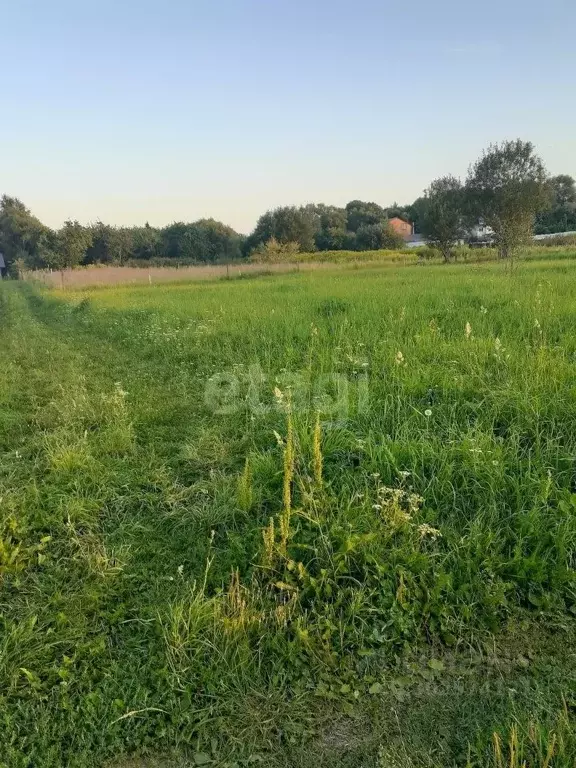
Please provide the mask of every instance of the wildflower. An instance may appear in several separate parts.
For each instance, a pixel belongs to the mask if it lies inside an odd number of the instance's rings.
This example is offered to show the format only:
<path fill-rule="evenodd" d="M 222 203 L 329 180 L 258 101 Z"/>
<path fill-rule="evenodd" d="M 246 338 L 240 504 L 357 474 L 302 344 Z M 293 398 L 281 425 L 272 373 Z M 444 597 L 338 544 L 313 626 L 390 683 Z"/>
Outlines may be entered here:
<path fill-rule="evenodd" d="M 411 474 L 411 472 L 406 470 L 401 470 L 403 471 L 399 471 L 399 475 L 404 479 L 408 478 Z"/>
<path fill-rule="evenodd" d="M 465 335 L 468 340 L 471 337 L 472 333 L 472 328 L 469 322 L 466 322 L 465 329 Z"/>
<path fill-rule="evenodd" d="M 502 349 L 502 344 L 499 338 L 497 337 L 496 336 L 495 343 L 495 347 L 496 353 L 499 353 Z"/>
<path fill-rule="evenodd" d="M 486 314 L 488 310 L 487 309 L 487 308 L 482 305 L 480 308 L 481 315 L 482 314 Z"/>
<path fill-rule="evenodd" d="M 418 525 L 418 529 L 421 539 L 428 537 L 430 537 L 433 541 L 442 536 L 441 532 L 437 529 L 425 523 Z"/>
<path fill-rule="evenodd" d="M 424 411 L 424 415 L 427 417 L 431 417 L 432 415 L 432 411 L 431 409 L 427 409 Z"/>
<path fill-rule="evenodd" d="M 178 574 L 181 578 L 183 575 L 184 567 L 182 564 L 178 566 L 177 571 Z"/>
<path fill-rule="evenodd" d="M 404 357 L 402 352 L 398 350 L 395 357 L 395 361 L 397 365 L 401 365 L 404 364 Z"/>
<path fill-rule="evenodd" d="M 539 322 L 537 318 L 535 318 L 534 322 L 534 326 L 536 329 L 540 329 L 541 327 Z"/>
<path fill-rule="evenodd" d="M 274 394 L 278 401 L 281 402 L 282 402 L 284 396 L 280 389 L 277 387 L 275 387 L 274 390 Z"/>

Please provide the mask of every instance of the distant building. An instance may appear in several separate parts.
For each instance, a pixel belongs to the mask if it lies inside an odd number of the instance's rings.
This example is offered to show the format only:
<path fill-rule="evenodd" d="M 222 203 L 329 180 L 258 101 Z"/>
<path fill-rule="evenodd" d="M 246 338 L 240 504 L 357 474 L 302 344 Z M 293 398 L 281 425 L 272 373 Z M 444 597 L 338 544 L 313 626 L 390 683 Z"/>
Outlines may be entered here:
<path fill-rule="evenodd" d="M 475 225 L 470 228 L 467 240 L 472 243 L 485 244 L 491 244 L 493 240 L 494 230 L 490 227 L 486 225 L 484 221 L 481 218 Z"/>
<path fill-rule="evenodd" d="M 413 232 L 413 227 L 411 223 L 404 220 L 398 217 L 393 217 L 388 220 L 388 224 L 392 230 L 406 240 L 407 240 L 412 236 Z"/>
<path fill-rule="evenodd" d="M 427 241 L 422 234 L 413 234 L 406 240 L 406 247 L 411 248 L 422 247 L 427 245 Z"/>

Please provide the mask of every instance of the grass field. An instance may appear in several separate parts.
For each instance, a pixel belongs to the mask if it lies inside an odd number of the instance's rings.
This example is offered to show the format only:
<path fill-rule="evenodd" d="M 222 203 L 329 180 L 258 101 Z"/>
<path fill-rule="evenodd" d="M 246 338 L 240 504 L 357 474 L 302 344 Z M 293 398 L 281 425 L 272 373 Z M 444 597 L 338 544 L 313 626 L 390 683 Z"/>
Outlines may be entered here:
<path fill-rule="evenodd" d="M 380 768 L 576 766 L 576 331 L 576 262 L 566 259 L 524 262 L 511 274 L 500 264 L 334 269 L 206 282 L 54 292 L 17 282 L 0 284 L 0 766 L 125 768 L 193 765 Z"/>
<path fill-rule="evenodd" d="M 125 284 L 151 284 L 235 278 L 300 271 L 338 268 L 362 269 L 368 266 L 392 267 L 420 265 L 432 266 L 442 263 L 441 255 L 421 246 L 414 249 L 362 251 L 326 251 L 292 253 L 287 261 L 238 261 L 227 264 L 182 264 L 170 259 L 157 259 L 150 261 L 135 260 L 124 266 L 100 264 L 61 271 L 36 270 L 23 273 L 25 279 L 59 289 L 76 290 L 91 287 Z M 571 243 L 529 246 L 522 254 L 523 260 L 550 260 L 575 259 L 575 250 Z M 460 263 L 478 263 L 497 260 L 497 252 L 493 249 L 457 248 L 456 261 Z"/>

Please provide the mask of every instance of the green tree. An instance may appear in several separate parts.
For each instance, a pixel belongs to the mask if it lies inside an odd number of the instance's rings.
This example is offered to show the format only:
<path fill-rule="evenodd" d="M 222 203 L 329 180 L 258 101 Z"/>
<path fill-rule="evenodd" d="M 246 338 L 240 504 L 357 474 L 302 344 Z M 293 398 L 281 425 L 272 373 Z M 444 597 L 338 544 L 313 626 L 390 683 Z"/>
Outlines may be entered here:
<path fill-rule="evenodd" d="M 249 253 L 260 244 L 265 243 L 274 238 L 280 243 L 297 243 L 301 251 L 307 252 L 316 250 L 316 236 L 320 228 L 320 218 L 313 205 L 300 207 L 292 206 L 285 206 L 267 212 L 260 217 L 254 230 L 247 240 L 246 248 Z"/>
<path fill-rule="evenodd" d="M 319 250 L 340 250 L 344 248 L 346 243 L 347 227 L 347 213 L 345 209 L 334 206 L 328 206 L 323 204 L 319 204 L 314 207 L 319 219 L 319 227 L 316 236 L 316 248 Z"/>
<path fill-rule="evenodd" d="M 576 185 L 574 180 L 571 176 L 563 174 L 554 177 L 550 180 L 552 191 L 552 200 L 550 209 L 537 214 L 535 228 L 536 234 L 557 233 L 576 230 Z"/>
<path fill-rule="evenodd" d="M 52 269 L 62 270 L 77 266 L 85 259 L 87 251 L 91 244 L 93 235 L 91 229 L 83 226 L 78 221 L 67 220 L 59 231 L 47 239 L 41 253 L 43 261 Z"/>
<path fill-rule="evenodd" d="M 535 153 L 532 143 L 518 139 L 490 146 L 468 172 L 467 193 L 473 211 L 494 230 L 495 239 L 501 258 L 512 257 L 521 245 L 530 241 L 533 233 L 535 216 L 550 204 L 551 188 L 543 162 Z"/>
<path fill-rule="evenodd" d="M 366 202 L 358 200 L 353 200 L 346 205 L 347 221 L 347 229 L 352 232 L 358 232 L 360 227 L 381 224 L 387 220 L 386 211 L 379 205 L 373 202 Z"/>
<path fill-rule="evenodd" d="M 553 198 L 553 204 L 562 207 L 576 206 L 576 183 L 573 177 L 566 174 L 562 174 L 551 178 L 551 183 Z"/>
<path fill-rule="evenodd" d="M 412 223 L 412 219 L 409 211 L 407 206 L 400 206 L 396 201 L 393 205 L 385 209 L 385 213 L 387 218 L 389 219 L 397 217 L 407 222 Z"/>
<path fill-rule="evenodd" d="M 242 237 L 230 227 L 217 220 L 211 218 L 196 221 L 193 225 L 198 233 L 202 249 L 198 257 L 199 261 L 213 263 L 219 261 L 227 262 L 232 260 L 236 260 L 242 257 Z"/>
<path fill-rule="evenodd" d="M 151 260 L 161 255 L 161 238 L 159 230 L 146 223 L 144 227 L 136 227 L 132 229 L 132 234 L 133 248 L 132 252 L 135 259 Z"/>
<path fill-rule="evenodd" d="M 425 192 L 425 203 L 420 223 L 421 231 L 430 245 L 438 249 L 447 263 L 451 259 L 454 247 L 465 235 L 465 224 L 463 188 L 459 179 L 449 175 L 435 180 Z"/>
<path fill-rule="evenodd" d="M 408 218 L 413 224 L 414 232 L 421 234 L 422 232 L 422 223 L 425 216 L 428 202 L 425 196 L 420 196 L 411 204 L 405 207 Z"/>
<path fill-rule="evenodd" d="M 133 256 L 133 240 L 132 229 L 125 227 L 115 227 L 98 222 L 91 227 L 92 238 L 92 242 L 87 251 L 86 260 L 87 263 L 97 263 L 101 264 L 110 263 L 120 265 Z"/>
<path fill-rule="evenodd" d="M 368 250 L 389 249 L 394 250 L 402 248 L 405 244 L 403 238 L 390 227 L 385 220 L 385 223 L 369 224 L 365 224 L 361 225 L 355 234 L 355 250 Z"/>
<path fill-rule="evenodd" d="M 213 219 L 202 219 L 192 223 L 176 222 L 161 230 L 162 253 L 168 258 L 179 259 L 201 263 L 228 262 L 242 257 L 242 236 L 226 225 Z"/>
<path fill-rule="evenodd" d="M 19 199 L 5 195 L 0 199 L 0 250 L 4 255 L 8 267 L 17 260 L 25 263 L 28 268 L 41 267 L 41 253 L 52 231 L 40 222 Z"/>

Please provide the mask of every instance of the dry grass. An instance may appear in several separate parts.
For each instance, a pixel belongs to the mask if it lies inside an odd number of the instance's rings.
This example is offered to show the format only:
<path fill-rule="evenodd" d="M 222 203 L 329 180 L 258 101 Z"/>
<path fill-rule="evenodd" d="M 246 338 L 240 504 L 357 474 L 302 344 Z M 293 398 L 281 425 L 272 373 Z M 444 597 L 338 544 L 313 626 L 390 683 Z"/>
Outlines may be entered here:
<path fill-rule="evenodd" d="M 149 267 L 92 266 L 79 269 L 61 271 L 35 271 L 24 274 L 26 280 L 36 280 L 54 288 L 78 288 L 101 285 L 161 283 L 197 280 L 210 280 L 229 277 L 236 278 L 248 275 L 271 274 L 334 268 L 334 264 L 329 262 L 322 263 L 310 262 L 308 263 L 276 263 L 264 265 L 253 263 L 244 263 L 236 265 L 220 265 L 176 267 Z M 358 266 L 356 261 L 351 267 Z"/>

